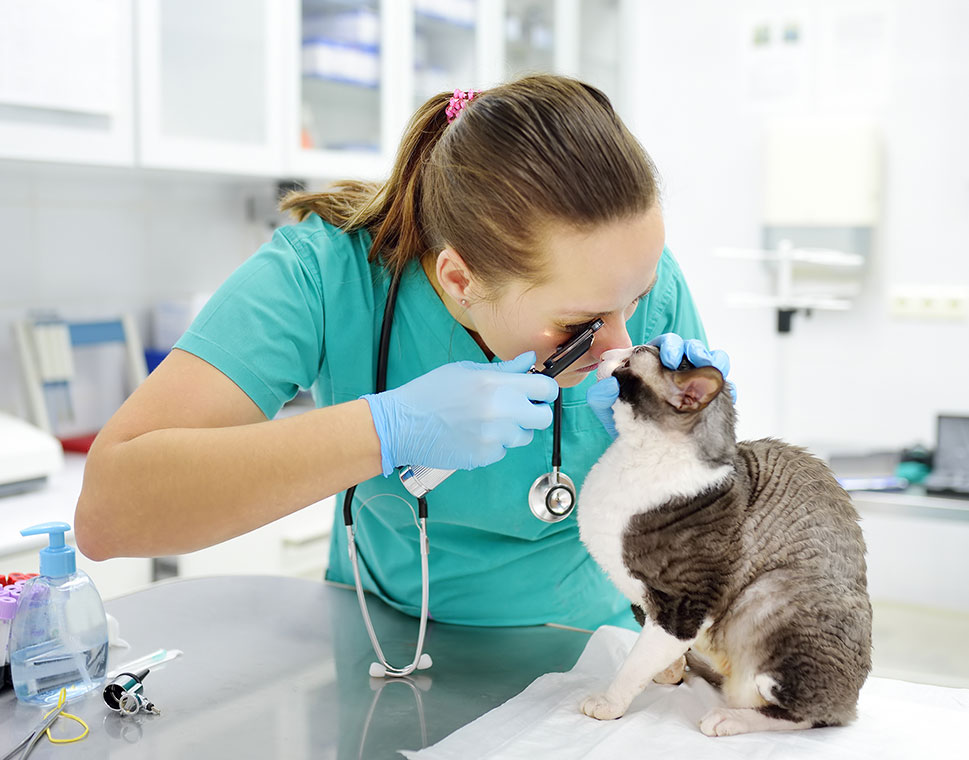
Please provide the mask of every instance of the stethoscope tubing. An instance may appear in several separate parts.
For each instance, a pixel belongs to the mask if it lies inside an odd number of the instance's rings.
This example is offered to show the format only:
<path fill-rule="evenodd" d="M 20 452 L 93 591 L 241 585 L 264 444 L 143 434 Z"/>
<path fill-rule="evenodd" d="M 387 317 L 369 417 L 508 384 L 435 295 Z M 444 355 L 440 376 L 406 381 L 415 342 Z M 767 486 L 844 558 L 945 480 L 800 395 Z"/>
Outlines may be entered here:
<path fill-rule="evenodd" d="M 426 529 L 426 517 L 419 518 L 421 542 L 422 595 L 419 634 L 413 661 L 403 668 L 397 668 L 389 664 L 381 648 L 372 623 L 365 598 L 358 565 L 354 529 L 352 525 L 346 527 L 347 533 L 348 550 L 354 574 L 356 592 L 363 620 L 375 653 L 384 671 L 376 676 L 404 677 L 409 675 L 419 668 L 423 654 L 423 647 L 429 610 L 429 574 L 428 561 L 429 545 Z"/>
<path fill-rule="evenodd" d="M 358 564 L 358 556 L 352 514 L 352 504 L 356 486 L 352 486 L 346 490 L 343 512 L 347 536 L 347 548 L 353 571 L 357 597 L 364 623 L 380 666 L 375 663 L 371 666 L 371 675 L 400 678 L 408 676 L 416 670 L 430 667 L 430 657 L 423 653 L 423 648 L 429 611 L 429 573 L 428 564 L 429 542 L 426 529 L 427 513 L 427 504 L 424 496 L 418 497 L 422 583 L 421 615 L 418 640 L 413 661 L 402 669 L 390 665 L 381 648 L 368 611 Z M 390 335 L 401 276 L 395 273 L 392 277 L 388 292 L 381 328 L 378 350 L 375 387 L 377 393 L 385 391 Z M 561 415 L 562 405 L 560 393 L 555 402 L 553 418 L 553 483 L 559 483 L 559 470 L 561 463 Z M 533 512 L 541 519 L 554 522 L 566 515 L 557 516 L 552 520 L 542 517 L 533 507 Z M 533 485 L 533 491 L 542 479 L 550 476 L 542 476 Z"/>
<path fill-rule="evenodd" d="M 426 657 L 429 667 L 429 658 L 423 652 L 423 647 L 429 610 L 429 574 L 428 561 L 429 543 L 426 530 L 427 504 L 423 497 L 418 499 L 421 552 L 422 594 L 419 634 L 414 660 L 402 669 L 390 665 L 382 651 L 367 606 L 360 575 L 352 514 L 352 504 L 356 486 L 351 486 L 346 492 L 344 502 L 344 520 L 347 532 L 347 547 L 354 575 L 355 587 L 361 614 L 375 653 L 383 672 L 374 675 L 399 678 L 408 676 L 421 666 L 422 657 Z M 378 393 L 386 390 L 386 377 L 391 329 L 400 281 L 400 275 L 395 273 L 391 279 L 382 322 L 378 350 L 375 387 Z"/>

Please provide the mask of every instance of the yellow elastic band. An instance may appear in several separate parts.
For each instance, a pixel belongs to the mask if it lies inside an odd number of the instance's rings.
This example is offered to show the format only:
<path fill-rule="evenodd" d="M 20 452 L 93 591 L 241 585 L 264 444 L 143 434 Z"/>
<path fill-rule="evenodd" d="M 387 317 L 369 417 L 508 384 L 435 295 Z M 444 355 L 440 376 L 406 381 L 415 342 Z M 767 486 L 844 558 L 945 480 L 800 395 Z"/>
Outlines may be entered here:
<path fill-rule="evenodd" d="M 69 719 L 74 720 L 79 723 L 84 727 L 84 732 L 76 737 L 64 739 L 57 739 L 52 736 L 50 726 L 46 730 L 47 738 L 53 743 L 57 744 L 72 743 L 84 738 L 89 733 L 89 728 L 82 718 L 65 712 L 61 712 L 59 716 Z M 54 712 L 59 711 L 66 701 L 66 688 L 62 688 L 57 706 L 52 710 L 47 712 L 44 717 L 47 718 Z"/>

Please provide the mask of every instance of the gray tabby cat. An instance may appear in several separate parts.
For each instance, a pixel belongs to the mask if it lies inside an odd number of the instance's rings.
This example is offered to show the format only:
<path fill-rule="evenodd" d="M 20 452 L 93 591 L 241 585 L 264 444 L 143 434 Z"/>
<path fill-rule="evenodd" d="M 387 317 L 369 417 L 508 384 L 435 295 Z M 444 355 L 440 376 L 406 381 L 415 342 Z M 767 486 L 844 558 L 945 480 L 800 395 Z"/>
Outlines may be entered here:
<path fill-rule="evenodd" d="M 858 695 L 870 669 L 871 609 L 866 586 L 865 548 L 855 508 L 826 466 L 803 450 L 772 439 L 736 443 L 734 409 L 721 374 L 710 366 L 673 372 L 661 365 L 656 347 L 639 346 L 604 353 L 599 378 L 614 374 L 621 390 L 613 411 L 619 436 L 591 470 L 580 493 L 578 512 L 580 536 L 594 558 L 630 600 L 644 629 L 606 692 L 587 698 L 580 709 L 598 719 L 619 718 L 651 680 L 670 684 L 681 680 L 685 665 L 722 688 L 727 706 L 713 710 L 700 721 L 700 731 L 709 736 L 846 724 L 855 717 Z"/>

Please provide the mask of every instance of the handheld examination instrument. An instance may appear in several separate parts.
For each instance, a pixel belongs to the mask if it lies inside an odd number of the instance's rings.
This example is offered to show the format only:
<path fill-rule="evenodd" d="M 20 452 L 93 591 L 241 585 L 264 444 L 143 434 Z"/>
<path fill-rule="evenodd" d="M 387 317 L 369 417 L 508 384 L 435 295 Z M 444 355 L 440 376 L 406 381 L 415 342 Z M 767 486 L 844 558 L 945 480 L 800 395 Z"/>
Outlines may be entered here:
<path fill-rule="evenodd" d="M 120 673 L 103 689 L 103 698 L 106 705 L 111 709 L 124 715 L 133 715 L 142 710 L 157 715 L 161 714 L 157 707 L 145 697 L 143 682 L 150 669 L 143 669 L 137 673 L 125 672 Z"/>
<path fill-rule="evenodd" d="M 548 522 L 556 522 L 569 514 L 575 502 L 574 485 L 570 479 L 558 472 L 560 465 L 555 463 L 556 458 L 553 451 L 553 472 L 538 479 L 531 489 L 535 492 L 534 500 L 530 491 L 529 504 L 536 517 Z M 596 319 L 580 333 L 557 349 L 545 362 L 542 371 L 534 367 L 528 371 L 554 378 L 587 352 L 593 343 L 595 333 L 603 324 L 602 320 Z M 429 468 L 422 466 L 408 466 L 402 470 L 399 477 L 406 489 L 416 497 L 423 497 L 450 476 L 455 470 Z M 555 426 L 560 425 L 561 409 L 561 395 L 555 400 Z M 561 437 L 559 431 L 554 436 L 556 451 Z M 572 493 L 569 500 L 565 492 L 566 481 Z M 548 502 L 549 489 L 558 495 Z"/>
<path fill-rule="evenodd" d="M 347 533 L 347 548 L 354 575 L 355 586 L 362 617 L 378 661 L 371 663 L 369 671 L 371 677 L 405 677 L 417 670 L 427 669 L 433 664 L 430 655 L 423 651 L 428 613 L 429 584 L 428 571 L 427 504 L 425 495 L 455 471 L 408 465 L 399 477 L 409 492 L 417 497 L 418 507 L 415 519 L 420 532 L 420 546 L 422 585 L 420 626 L 413 660 L 405 667 L 393 667 L 386 659 L 379 644 L 367 607 L 360 575 L 352 509 L 355 486 L 346 491 L 343 508 L 344 521 Z M 552 471 L 536 480 L 529 491 L 528 501 L 532 513 L 546 522 L 557 522 L 570 514 L 577 500 L 574 482 L 561 471 L 561 432 L 562 398 L 560 392 L 554 403 Z M 556 350 L 545 362 L 542 370 L 532 367 L 530 371 L 554 378 L 586 353 L 593 343 L 595 332 L 603 326 L 602 320 L 596 319 L 578 334 Z M 390 282 L 379 341 L 376 374 L 376 393 L 385 392 L 390 336 L 400 279 L 396 275 Z"/>

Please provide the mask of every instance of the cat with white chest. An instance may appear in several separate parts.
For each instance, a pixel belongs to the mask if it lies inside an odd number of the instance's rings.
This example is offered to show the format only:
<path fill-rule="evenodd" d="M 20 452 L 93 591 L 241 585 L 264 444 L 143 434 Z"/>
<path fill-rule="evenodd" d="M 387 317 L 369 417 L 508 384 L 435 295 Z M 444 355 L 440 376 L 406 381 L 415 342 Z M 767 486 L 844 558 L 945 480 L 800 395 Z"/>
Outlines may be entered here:
<path fill-rule="evenodd" d="M 588 474 L 578 500 L 579 535 L 591 554 L 630 601 L 643 630 L 607 691 L 584 700 L 582 712 L 599 719 L 619 718 L 649 682 L 677 683 L 686 667 L 720 687 L 728 706 L 714 709 L 699 722 L 702 733 L 712 736 L 841 725 L 855 718 L 858 695 L 871 667 L 871 608 L 867 592 L 864 544 L 855 508 L 826 465 L 803 450 L 772 439 L 736 442 L 734 410 L 723 377 L 712 366 L 675 371 L 662 367 L 656 347 L 641 346 L 604 353 L 599 378 L 614 374 L 621 390 L 613 411 L 619 436 Z"/>

